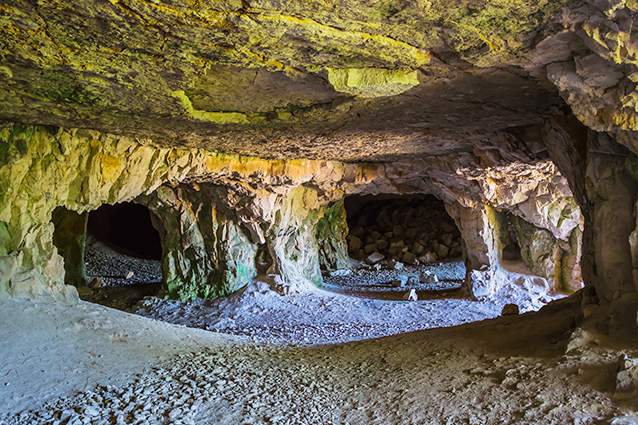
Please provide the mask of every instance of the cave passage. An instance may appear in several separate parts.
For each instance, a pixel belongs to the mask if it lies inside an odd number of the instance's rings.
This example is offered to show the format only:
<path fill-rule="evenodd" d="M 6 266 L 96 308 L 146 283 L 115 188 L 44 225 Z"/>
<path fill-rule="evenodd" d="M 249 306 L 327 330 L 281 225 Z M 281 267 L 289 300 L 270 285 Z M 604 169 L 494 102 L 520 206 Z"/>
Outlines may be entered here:
<path fill-rule="evenodd" d="M 151 213 L 146 206 L 132 203 L 120 203 L 113 205 L 103 205 L 96 210 L 89 213 L 87 229 L 89 235 L 119 252 L 134 257 L 150 260 L 160 260 L 162 252 L 161 242 L 159 233 L 153 225 Z"/>
<path fill-rule="evenodd" d="M 447 213 L 443 202 L 431 195 L 387 195 L 363 196 L 355 195 L 345 198 L 345 204 L 349 234 L 347 238 L 349 255 L 353 258 L 373 264 L 382 261 L 398 261 L 408 265 L 435 263 L 460 259 L 462 255 L 462 246 L 460 233 L 453 220 Z"/>
<path fill-rule="evenodd" d="M 146 296 L 157 295 L 161 289 L 162 275 L 161 261 L 162 247 L 160 235 L 155 227 L 160 225 L 159 221 L 147 207 L 133 203 L 120 203 L 113 205 L 104 205 L 88 213 L 85 258 L 85 264 L 88 287 L 79 293 L 83 299 L 123 310 L 130 310 L 140 300 Z"/>
<path fill-rule="evenodd" d="M 510 220 L 506 220 L 505 227 L 505 231 L 501 233 L 502 243 L 502 249 L 501 256 L 502 260 L 513 262 L 522 262 L 521 250 L 517 236 L 513 225 Z"/>

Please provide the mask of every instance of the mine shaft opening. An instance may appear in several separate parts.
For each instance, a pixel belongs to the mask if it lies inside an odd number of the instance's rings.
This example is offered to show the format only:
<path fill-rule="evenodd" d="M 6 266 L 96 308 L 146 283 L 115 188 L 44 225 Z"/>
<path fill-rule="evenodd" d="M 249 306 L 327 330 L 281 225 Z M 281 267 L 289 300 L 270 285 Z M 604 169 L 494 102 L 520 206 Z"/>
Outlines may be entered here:
<path fill-rule="evenodd" d="M 128 310 L 145 296 L 158 295 L 163 280 L 161 263 L 162 255 L 162 243 L 159 230 L 161 224 L 159 220 L 146 206 L 134 203 L 125 202 L 112 205 L 103 205 L 87 214 L 85 264 L 88 287 L 84 299 L 124 310 Z"/>
<path fill-rule="evenodd" d="M 160 235 L 153 223 L 153 215 L 146 206 L 127 202 L 113 205 L 104 205 L 89 213 L 88 217 L 87 230 L 88 235 L 107 245 L 114 250 L 132 257 L 157 261 L 161 260 L 162 251 Z"/>
<path fill-rule="evenodd" d="M 501 256 L 502 260 L 509 262 L 522 262 L 522 258 L 520 245 L 513 225 L 508 219 L 505 224 L 505 230 L 502 234 L 502 245 Z"/>
<path fill-rule="evenodd" d="M 349 257 L 362 267 L 355 278 L 349 276 L 333 278 L 329 281 L 339 287 L 346 287 L 350 293 L 367 297 L 399 300 L 408 299 L 411 295 L 418 299 L 457 296 L 467 272 L 463 258 L 463 243 L 460 232 L 454 221 L 447 212 L 444 203 L 434 196 L 425 194 L 405 195 L 383 194 L 378 195 L 352 195 L 345 198 L 344 202 L 348 232 L 346 239 Z"/>

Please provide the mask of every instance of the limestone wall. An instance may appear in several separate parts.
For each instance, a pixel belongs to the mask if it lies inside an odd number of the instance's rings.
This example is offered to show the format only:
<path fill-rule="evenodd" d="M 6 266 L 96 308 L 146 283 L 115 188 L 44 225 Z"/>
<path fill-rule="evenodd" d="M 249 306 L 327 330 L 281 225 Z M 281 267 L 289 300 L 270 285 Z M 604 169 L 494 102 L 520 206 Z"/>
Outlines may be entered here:
<path fill-rule="evenodd" d="M 300 288 L 321 283 L 320 265 L 330 269 L 345 265 L 345 226 L 339 201 L 348 193 L 430 193 L 459 208 L 496 207 L 526 217 L 558 238 L 569 238 L 577 216 L 564 179 L 553 168 L 541 163 L 534 167 L 523 185 L 517 169 L 493 167 L 481 168 L 478 158 L 465 155 L 433 159 L 421 158 L 390 163 L 346 163 L 310 160 L 270 160 L 214 153 L 200 149 L 184 149 L 157 147 L 150 141 L 86 131 L 12 125 L 0 129 L 0 294 L 19 296 L 51 295 L 62 298 L 74 298 L 74 290 L 64 285 L 64 268 L 53 242 L 52 212 L 58 205 L 82 214 L 106 203 L 133 201 L 147 204 L 162 221 L 164 250 L 163 265 L 167 291 L 173 296 L 184 298 L 223 296 L 239 288 L 256 275 L 255 258 L 258 249 L 265 249 L 272 260 L 269 273 L 279 274 L 287 285 Z M 517 180 L 505 194 L 494 193 L 486 183 L 496 171 L 504 181 Z M 545 203 L 535 203 L 541 191 L 552 202 L 549 209 Z M 558 213 L 559 221 L 549 213 L 554 210 L 570 214 Z M 538 184 L 539 177 L 548 177 L 548 183 Z"/>

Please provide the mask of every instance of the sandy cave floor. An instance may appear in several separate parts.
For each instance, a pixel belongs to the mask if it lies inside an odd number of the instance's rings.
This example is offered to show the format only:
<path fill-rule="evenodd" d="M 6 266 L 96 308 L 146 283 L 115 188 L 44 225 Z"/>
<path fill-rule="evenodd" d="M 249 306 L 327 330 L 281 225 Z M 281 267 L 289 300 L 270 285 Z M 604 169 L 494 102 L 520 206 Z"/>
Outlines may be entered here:
<path fill-rule="evenodd" d="M 3 300 L 0 307 L 0 339 L 0 424 L 66 423 L 71 424 L 239 424 L 305 424 L 539 424 L 629 424 L 636 408 L 636 395 L 613 394 L 613 385 L 618 347 L 611 349 L 571 332 L 575 305 L 566 299 L 537 313 L 506 317 L 450 328 L 429 330 L 352 343 L 310 347 L 288 347 L 254 344 L 245 338 L 172 325 L 85 302 L 71 305 L 21 300 Z M 624 350 L 634 357 L 638 354 L 636 347 Z"/>
<path fill-rule="evenodd" d="M 254 283 L 223 301 L 183 303 L 143 293 L 155 286 L 125 279 L 98 291 L 114 291 L 118 299 L 135 294 L 121 305 L 146 296 L 131 309 L 138 315 L 83 301 L 71 306 L 46 301 L 0 300 L 0 359 L 0 424 L 369 424 L 633 424 L 638 398 L 635 394 L 613 393 L 619 347 L 609 348 L 573 332 L 575 302 L 568 298 L 549 305 L 539 312 L 498 318 L 503 303 L 517 300 L 473 301 L 457 297 L 424 299 L 414 302 L 379 299 L 318 290 L 282 297 L 264 283 Z M 99 274 L 105 270 L 119 279 L 133 269 L 139 276 L 155 267 L 119 256 L 116 267 L 109 269 L 102 246 L 88 256 L 87 271 Z M 347 276 L 328 278 L 328 285 L 379 287 L 396 272 L 362 270 Z M 458 265 L 449 264 L 436 268 L 441 275 L 440 288 L 455 281 L 461 271 Z M 635 358 L 638 346 L 624 350 Z"/>

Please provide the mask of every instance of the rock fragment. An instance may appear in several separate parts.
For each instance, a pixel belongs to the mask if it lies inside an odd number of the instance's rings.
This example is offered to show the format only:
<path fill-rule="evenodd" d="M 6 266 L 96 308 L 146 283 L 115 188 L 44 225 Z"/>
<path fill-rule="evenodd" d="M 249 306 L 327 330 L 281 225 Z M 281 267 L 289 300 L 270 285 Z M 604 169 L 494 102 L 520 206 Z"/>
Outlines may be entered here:
<path fill-rule="evenodd" d="M 384 259 L 385 257 L 384 255 L 378 252 L 373 252 L 366 258 L 366 262 L 371 265 L 374 265 L 378 263 Z"/>
<path fill-rule="evenodd" d="M 410 291 L 405 293 L 403 299 L 407 301 L 416 301 L 418 300 L 418 296 L 415 289 L 410 289 Z"/>
<path fill-rule="evenodd" d="M 511 303 L 509 303 L 504 305 L 501 314 L 502 316 L 517 315 L 519 314 L 519 308 L 517 304 Z"/>

